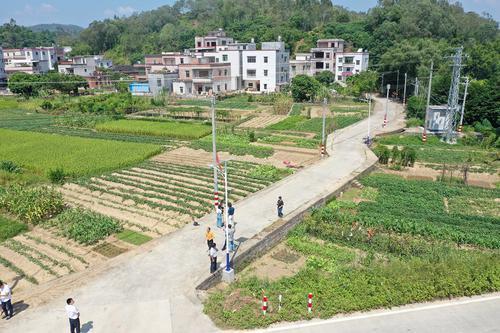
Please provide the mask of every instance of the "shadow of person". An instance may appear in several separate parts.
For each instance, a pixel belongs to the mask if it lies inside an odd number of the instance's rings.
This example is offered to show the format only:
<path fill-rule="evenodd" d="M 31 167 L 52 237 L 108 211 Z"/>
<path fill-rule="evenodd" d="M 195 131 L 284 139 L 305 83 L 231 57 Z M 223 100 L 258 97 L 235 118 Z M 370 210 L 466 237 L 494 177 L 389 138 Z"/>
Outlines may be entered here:
<path fill-rule="evenodd" d="M 13 304 L 14 316 L 21 312 L 22 312 L 28 308 L 29 306 L 30 305 L 23 302 L 25 301 L 21 300 L 14 303 Z"/>
<path fill-rule="evenodd" d="M 89 321 L 85 323 L 81 326 L 81 333 L 88 333 L 92 332 L 93 326 L 93 321 Z"/>
<path fill-rule="evenodd" d="M 13 280 L 13 282 L 11 286 L 10 287 L 13 292 L 15 288 L 21 279 L 22 279 L 24 278 L 20 276 L 16 276 Z"/>

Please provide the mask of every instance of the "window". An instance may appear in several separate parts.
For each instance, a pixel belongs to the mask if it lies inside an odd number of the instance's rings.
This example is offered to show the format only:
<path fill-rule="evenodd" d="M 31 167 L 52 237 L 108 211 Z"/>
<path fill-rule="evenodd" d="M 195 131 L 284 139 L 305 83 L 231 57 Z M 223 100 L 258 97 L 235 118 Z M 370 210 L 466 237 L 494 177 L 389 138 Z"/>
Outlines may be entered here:
<path fill-rule="evenodd" d="M 251 88 L 253 87 L 253 83 L 251 81 L 249 84 L 248 82 L 248 87 Z"/>
<path fill-rule="evenodd" d="M 27 55 L 28 56 L 30 56 L 30 52 L 28 50 Z M 9 56 L 8 52 L 7 55 L 8 56 Z"/>
<path fill-rule="evenodd" d="M 256 63 L 256 56 L 247 56 L 247 62 L 250 63 Z"/>
<path fill-rule="evenodd" d="M 188 88 L 188 93 L 191 94 L 192 92 L 192 88 Z"/>
<path fill-rule="evenodd" d="M 268 76 L 268 70 L 264 70 L 264 76 Z"/>
<path fill-rule="evenodd" d="M 86 67 L 84 70 L 85 74 L 87 71 Z"/>
<path fill-rule="evenodd" d="M 209 47 L 210 46 L 210 42 L 206 42 L 206 46 Z"/>
<path fill-rule="evenodd" d="M 227 76 L 228 74 L 228 73 L 227 69 L 224 69 L 224 76 Z"/>
<path fill-rule="evenodd" d="M 216 42 L 211 42 L 211 46 L 216 46 Z"/>
<path fill-rule="evenodd" d="M 224 84 L 224 89 L 227 90 L 227 83 Z"/>
<path fill-rule="evenodd" d="M 296 66 L 292 66 L 291 69 L 292 67 L 292 72 L 295 72 L 296 70 Z M 264 70 L 265 75 L 264 73 L 265 76 L 266 74 L 266 70 Z M 304 69 L 304 66 L 303 67 Z"/>
<path fill-rule="evenodd" d="M 268 56 L 264 56 L 264 63 L 268 63 Z"/>
<path fill-rule="evenodd" d="M 225 53 L 222 57 L 223 62 L 227 62 L 228 60 L 228 55 L 226 54 Z"/>
<path fill-rule="evenodd" d="M 221 76 L 222 75 L 222 71 L 220 70 L 218 70 L 218 76 Z"/>
<path fill-rule="evenodd" d="M 337 80 L 341 81 L 342 80 L 342 76 L 340 75 L 338 75 L 337 78 Z"/>
<path fill-rule="evenodd" d="M 157 85 L 158 87 L 162 87 L 162 80 L 161 79 L 157 79 Z"/>
<path fill-rule="evenodd" d="M 281 72 L 284 72 L 284 68 L 282 66 L 281 68 Z"/>
<path fill-rule="evenodd" d="M 264 84 L 263 86 L 266 91 L 267 89 L 267 84 Z"/>
<path fill-rule="evenodd" d="M 324 53 L 326 54 L 326 58 L 330 58 L 330 53 Z"/>
<path fill-rule="evenodd" d="M 222 45 L 226 45 L 226 40 L 223 40 L 221 41 Z"/>
<path fill-rule="evenodd" d="M 340 71 L 342 71 L 342 66 L 338 66 L 337 70 Z"/>
<path fill-rule="evenodd" d="M 180 63 L 183 64 L 184 64 L 184 59 L 182 58 L 180 58 Z"/>
<path fill-rule="evenodd" d="M 284 59 L 285 63 L 287 60 L 287 56 L 285 56 Z"/>
<path fill-rule="evenodd" d="M 247 76 L 250 77 L 255 77 L 256 75 L 256 70 L 254 69 L 248 69 L 247 72 Z"/>
<path fill-rule="evenodd" d="M 201 42 L 197 42 L 197 46 L 200 47 L 201 47 Z"/>
<path fill-rule="evenodd" d="M 51 55 L 51 59 L 54 59 L 54 55 Z M 358 60 L 358 62 L 359 62 L 359 61 Z"/>
<path fill-rule="evenodd" d="M 190 71 L 188 70 L 186 70 L 185 73 L 186 78 L 189 78 L 190 76 Z"/>
<path fill-rule="evenodd" d="M 184 93 L 184 89 L 181 85 L 181 87 L 179 87 L 180 93 L 183 94 Z"/>
<path fill-rule="evenodd" d="M 220 85 L 217 85 L 217 91 L 220 92 Z"/>
<path fill-rule="evenodd" d="M 284 79 L 282 75 L 280 78 L 280 81 L 284 81 Z"/>
<path fill-rule="evenodd" d="M 329 63 L 325 63 L 325 68 L 328 69 L 329 69 Z"/>
<path fill-rule="evenodd" d="M 360 65 L 360 60 L 356 60 L 356 65 Z"/>
<path fill-rule="evenodd" d="M 357 73 L 359 73 L 359 70 L 354 71 Z"/>
<path fill-rule="evenodd" d="M 343 58 L 341 57 L 339 57 L 338 60 L 339 63 L 342 63 L 343 62 Z"/>

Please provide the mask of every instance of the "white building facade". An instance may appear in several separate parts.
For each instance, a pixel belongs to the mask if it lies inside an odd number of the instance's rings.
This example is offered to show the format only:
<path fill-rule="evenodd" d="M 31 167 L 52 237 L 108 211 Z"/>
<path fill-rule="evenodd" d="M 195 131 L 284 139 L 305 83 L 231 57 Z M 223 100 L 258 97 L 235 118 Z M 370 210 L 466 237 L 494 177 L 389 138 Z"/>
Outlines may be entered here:
<path fill-rule="evenodd" d="M 1 46 L 0 49 L 0 85 L 2 85 L 6 83 L 7 79 L 7 75 L 5 69 L 5 65 L 3 57 L 3 52 Z"/>
<path fill-rule="evenodd" d="M 347 78 L 353 75 L 359 74 L 359 73 L 368 69 L 369 57 L 369 53 L 360 49 L 356 52 L 346 52 L 337 54 L 336 57 L 335 80 L 339 82 L 346 82 Z"/>
<path fill-rule="evenodd" d="M 298 75 L 308 75 L 312 76 L 323 71 L 329 71 L 334 74 L 336 82 L 345 82 L 348 77 L 359 73 L 368 69 L 369 54 L 367 51 L 360 49 L 355 52 L 345 51 L 345 41 L 341 39 L 321 39 L 317 41 L 317 47 L 311 49 L 309 53 L 297 53 L 295 59 L 290 61 L 290 74 L 292 78 Z"/>
<path fill-rule="evenodd" d="M 55 47 L 38 47 L 36 48 L 29 48 L 15 49 L 11 48 L 3 49 L 3 56 L 5 64 L 5 69 L 8 74 L 12 74 L 18 72 L 22 72 L 30 74 L 36 74 L 45 73 L 56 68 L 57 60 L 62 56 L 59 54 L 65 52 Z"/>

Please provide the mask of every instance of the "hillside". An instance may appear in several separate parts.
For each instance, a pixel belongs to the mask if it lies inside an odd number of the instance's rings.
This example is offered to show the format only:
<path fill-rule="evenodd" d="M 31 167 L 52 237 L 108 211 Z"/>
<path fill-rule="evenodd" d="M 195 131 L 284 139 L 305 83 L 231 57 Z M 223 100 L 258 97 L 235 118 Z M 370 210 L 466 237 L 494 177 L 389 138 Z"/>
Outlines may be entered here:
<path fill-rule="evenodd" d="M 68 24 L 61 24 L 54 23 L 50 24 L 40 24 L 34 25 L 29 27 L 32 31 L 37 32 L 47 31 L 56 33 L 59 35 L 66 35 L 77 36 L 84 28 L 81 27 L 76 25 Z"/>

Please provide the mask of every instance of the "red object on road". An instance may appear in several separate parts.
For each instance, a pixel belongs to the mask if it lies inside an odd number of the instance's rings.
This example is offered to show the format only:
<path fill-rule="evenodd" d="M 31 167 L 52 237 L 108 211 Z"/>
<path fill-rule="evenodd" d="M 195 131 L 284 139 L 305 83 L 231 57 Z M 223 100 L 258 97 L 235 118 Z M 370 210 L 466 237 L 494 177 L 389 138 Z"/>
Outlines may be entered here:
<path fill-rule="evenodd" d="M 321 156 L 325 156 L 325 145 L 321 145 Z"/>
<path fill-rule="evenodd" d="M 308 302 L 307 306 L 308 308 L 308 312 L 311 313 L 312 311 L 312 301 L 313 295 L 314 294 L 310 293 L 308 295 Z"/>
<path fill-rule="evenodd" d="M 267 296 L 263 296 L 262 303 L 262 310 L 264 315 L 266 315 L 267 311 L 267 303 L 268 299 Z"/>

